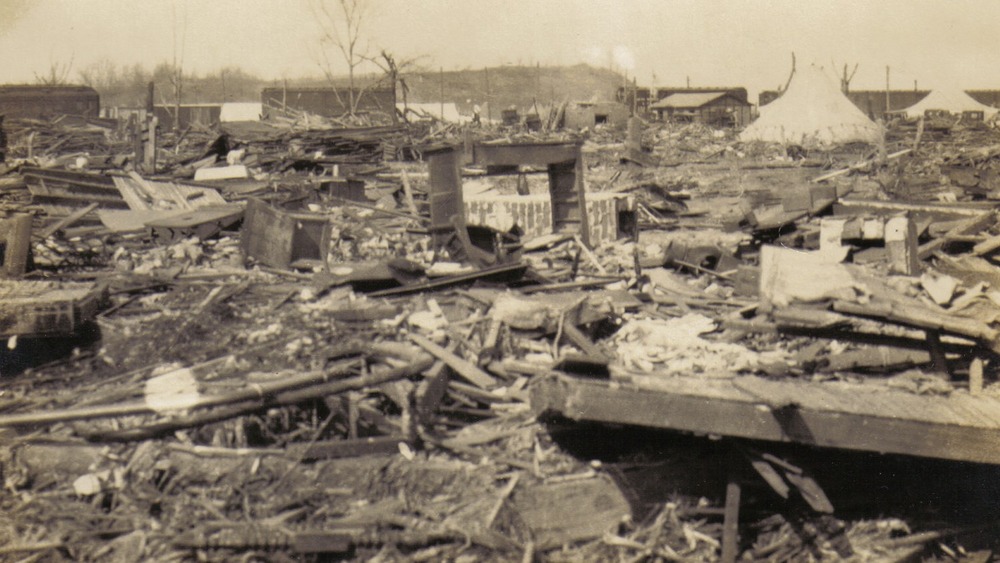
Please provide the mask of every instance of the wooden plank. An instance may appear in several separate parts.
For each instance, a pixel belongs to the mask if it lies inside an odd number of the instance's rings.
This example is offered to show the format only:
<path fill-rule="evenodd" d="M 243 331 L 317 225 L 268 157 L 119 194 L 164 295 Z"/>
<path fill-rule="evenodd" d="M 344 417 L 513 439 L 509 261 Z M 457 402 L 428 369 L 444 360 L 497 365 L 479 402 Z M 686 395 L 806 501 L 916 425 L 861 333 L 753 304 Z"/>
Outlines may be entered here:
<path fill-rule="evenodd" d="M 975 256 L 980 256 L 991 253 L 1000 248 L 1000 235 L 997 235 L 980 242 L 973 247 L 972 254 Z"/>
<path fill-rule="evenodd" d="M 574 143 L 519 143 L 517 144 L 475 144 L 474 149 L 474 162 L 479 165 L 508 166 L 516 165 L 535 166 L 547 166 L 551 164 L 564 163 L 579 159 L 580 149 L 580 144 Z"/>
<path fill-rule="evenodd" d="M 460 376 L 477 386 L 484 389 L 494 388 L 498 385 L 497 380 L 473 364 L 461 358 L 423 336 L 415 333 L 409 333 L 409 339 L 438 359 L 442 361 Z"/>
<path fill-rule="evenodd" d="M 0 219 L 0 277 L 20 277 L 25 273 L 31 246 L 30 242 L 32 229 L 32 214 L 15 214 L 7 218 Z"/>
<path fill-rule="evenodd" d="M 992 208 L 992 203 L 987 206 L 978 206 L 974 204 L 912 203 L 893 201 L 886 201 L 859 199 L 845 199 L 838 200 L 835 211 L 837 215 L 872 213 L 878 212 L 889 213 L 907 212 L 932 214 L 944 216 L 953 216 L 978 217 Z"/>
<path fill-rule="evenodd" d="M 86 215 L 97 208 L 100 205 L 97 203 L 93 203 L 48 226 L 36 233 L 36 236 L 44 240 L 50 237 L 57 232 L 66 228 L 80 220 Z"/>
<path fill-rule="evenodd" d="M 900 401 L 911 417 L 886 416 L 879 412 L 841 412 L 819 408 L 808 400 L 810 391 L 827 383 L 768 382 L 776 386 L 798 387 L 798 392 L 792 395 L 800 404 L 785 403 L 784 408 L 776 408 L 771 400 L 777 387 L 756 386 L 759 397 L 731 387 L 733 382 L 707 382 L 704 389 L 697 388 L 691 377 L 664 385 L 674 390 L 668 391 L 648 385 L 609 384 L 550 374 L 537 379 L 531 386 L 531 405 L 535 413 L 555 412 L 573 419 L 642 426 L 782 442 L 794 442 L 818 446 L 984 463 L 1000 464 L 1000 428 L 995 421 L 963 416 L 948 408 L 950 398 L 926 396 L 891 390 L 882 391 L 884 404 Z M 982 409 L 1000 412 L 1000 399 L 965 396 Z M 857 385 L 845 388 L 845 393 L 856 394 L 861 392 Z"/>

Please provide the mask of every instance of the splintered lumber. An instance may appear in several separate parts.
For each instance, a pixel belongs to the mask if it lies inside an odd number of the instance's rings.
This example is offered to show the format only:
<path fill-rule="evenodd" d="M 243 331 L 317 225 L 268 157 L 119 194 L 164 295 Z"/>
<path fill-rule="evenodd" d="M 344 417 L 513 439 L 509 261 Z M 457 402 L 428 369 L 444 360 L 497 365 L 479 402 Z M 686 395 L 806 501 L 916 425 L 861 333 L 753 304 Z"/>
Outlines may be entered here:
<path fill-rule="evenodd" d="M 948 242 L 950 241 L 950 237 L 970 235 L 978 233 L 988 228 L 994 224 L 996 219 L 995 213 L 991 211 L 964 220 L 946 233 L 946 234 L 920 246 L 918 252 L 918 257 L 922 260 L 927 258 L 937 251 Z"/>
<path fill-rule="evenodd" d="M 288 456 L 305 461 L 312 461 L 324 459 L 332 459 L 365 455 L 397 453 L 401 443 L 408 443 L 407 439 L 402 436 L 379 436 L 373 437 L 350 439 L 321 441 L 304 444 L 289 444 L 285 449 Z"/>
<path fill-rule="evenodd" d="M 944 331 L 976 339 L 993 351 L 1000 351 L 1000 332 L 975 319 L 952 316 L 921 307 L 887 303 L 876 303 L 860 304 L 842 300 L 834 300 L 833 309 L 837 312 L 886 320 L 934 331 Z"/>
<path fill-rule="evenodd" d="M 347 373 L 356 366 L 356 361 L 341 362 L 338 369 L 323 371 L 315 371 L 253 386 L 253 387 L 227 394 L 214 396 L 200 396 L 182 407 L 187 409 L 204 408 L 257 399 L 281 392 L 325 382 L 333 375 L 341 375 Z M 33 424 L 40 424 L 140 414 L 154 414 L 158 412 L 158 408 L 143 401 L 123 404 L 103 405 L 72 409 L 63 409 L 48 411 L 0 416 L 0 427 Z"/>
<path fill-rule="evenodd" d="M 534 379 L 530 388 L 532 412 L 560 414 L 570 419 L 631 425 L 780 442 L 793 442 L 816 446 L 995 464 L 1000 463 L 1000 398 L 954 393 L 948 396 L 921 395 L 875 383 L 771 380 L 748 375 L 727 379 L 681 376 L 662 377 L 655 374 L 648 376 L 631 376 L 610 382 L 551 374 Z"/>
<path fill-rule="evenodd" d="M 304 387 L 300 385 L 285 391 L 263 395 L 268 391 L 262 390 L 257 398 L 250 398 L 237 402 L 229 401 L 221 408 L 203 413 L 174 418 L 140 428 L 110 432 L 96 432 L 88 434 L 87 438 L 93 440 L 124 441 L 148 439 L 181 429 L 193 427 L 229 419 L 256 411 L 264 407 L 290 405 L 313 399 L 378 385 L 413 375 L 429 368 L 434 360 L 428 355 L 423 356 L 407 365 L 366 375 L 308 385 Z M 324 373 L 332 375 L 345 373 L 342 369 L 329 369 Z M 344 361 L 339 365 L 354 365 L 354 361 Z M 256 386 L 255 393 L 264 386 Z"/>
<path fill-rule="evenodd" d="M 442 361 L 458 375 L 477 386 L 484 389 L 494 388 L 498 385 L 497 380 L 476 366 L 433 342 L 429 339 L 417 333 L 410 333 L 409 339 L 438 359 Z"/>
<path fill-rule="evenodd" d="M 813 179 L 812 182 L 821 182 L 844 175 L 856 170 L 860 170 L 871 165 L 877 161 L 877 158 L 872 158 L 867 160 L 857 163 L 847 168 L 824 174 Z M 893 160 L 910 153 L 913 149 L 903 149 L 887 156 L 886 160 Z"/>

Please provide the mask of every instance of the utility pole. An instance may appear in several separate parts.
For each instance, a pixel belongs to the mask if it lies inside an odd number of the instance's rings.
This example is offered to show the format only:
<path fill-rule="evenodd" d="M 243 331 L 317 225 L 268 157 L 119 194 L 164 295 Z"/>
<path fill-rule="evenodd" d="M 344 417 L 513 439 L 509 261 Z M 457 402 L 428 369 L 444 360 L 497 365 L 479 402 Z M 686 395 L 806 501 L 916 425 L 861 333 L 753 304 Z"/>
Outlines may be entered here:
<path fill-rule="evenodd" d="M 635 116 L 637 109 L 637 80 L 635 76 L 633 76 L 632 91 L 632 108 L 631 115 Z"/>
<path fill-rule="evenodd" d="M 444 120 L 444 75 L 443 66 L 440 69 L 440 107 L 441 117 L 442 123 Z"/>
<path fill-rule="evenodd" d="M 541 83 L 540 62 L 536 61 L 536 79 L 535 98 L 536 100 L 540 97 Z"/>
<path fill-rule="evenodd" d="M 890 100 L 890 68 L 887 64 L 886 69 L 886 95 L 885 99 L 886 103 L 886 112 L 891 111 Z"/>
<path fill-rule="evenodd" d="M 485 80 L 486 90 L 486 94 L 487 116 L 488 123 L 492 123 L 492 112 L 491 95 L 490 88 L 488 67 L 484 67 Z"/>

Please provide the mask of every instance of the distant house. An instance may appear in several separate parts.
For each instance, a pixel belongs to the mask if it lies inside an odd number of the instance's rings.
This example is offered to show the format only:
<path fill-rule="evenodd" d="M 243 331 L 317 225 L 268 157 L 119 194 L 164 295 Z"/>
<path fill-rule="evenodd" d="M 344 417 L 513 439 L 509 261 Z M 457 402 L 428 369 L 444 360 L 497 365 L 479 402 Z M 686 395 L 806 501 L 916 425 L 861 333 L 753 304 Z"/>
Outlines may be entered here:
<path fill-rule="evenodd" d="M 0 85 L 0 114 L 10 118 L 45 118 L 63 114 L 98 117 L 100 110 L 100 97 L 96 90 L 88 86 L 70 85 L 53 86 L 37 85 Z"/>
<path fill-rule="evenodd" d="M 612 101 L 603 102 L 577 102 L 571 103 L 567 106 L 564 119 L 564 127 L 570 129 L 594 128 L 595 126 L 602 125 L 614 127 L 624 127 L 629 117 L 629 109 L 621 103 Z"/>
<path fill-rule="evenodd" d="M 195 103 L 191 104 L 181 104 L 180 108 L 178 128 L 183 129 L 193 125 L 209 127 L 219 123 L 223 104 L 219 103 Z M 161 130 L 174 129 L 174 118 L 177 107 L 173 104 L 154 105 L 154 113 L 158 121 L 158 125 Z"/>
<path fill-rule="evenodd" d="M 293 88 L 266 88 L 262 90 L 261 99 L 265 112 L 272 108 L 288 108 L 328 117 L 337 117 L 350 113 L 350 92 L 348 88 L 317 87 L 295 87 Z M 357 99 L 356 109 L 358 113 L 375 112 L 393 113 L 396 101 L 394 89 L 373 89 L 355 90 L 357 96 L 361 96 Z"/>
<path fill-rule="evenodd" d="M 672 94 L 651 105 L 650 109 L 656 112 L 660 119 L 669 119 L 675 121 L 696 122 L 714 126 L 732 126 L 741 127 L 749 123 L 751 118 L 751 104 L 728 92 L 708 93 L 678 93 Z"/>
<path fill-rule="evenodd" d="M 654 97 L 654 103 L 672 95 L 680 93 L 689 94 L 727 93 L 744 102 L 749 102 L 748 92 L 745 88 L 736 86 L 724 86 L 720 87 L 659 87 L 655 88 Z"/>

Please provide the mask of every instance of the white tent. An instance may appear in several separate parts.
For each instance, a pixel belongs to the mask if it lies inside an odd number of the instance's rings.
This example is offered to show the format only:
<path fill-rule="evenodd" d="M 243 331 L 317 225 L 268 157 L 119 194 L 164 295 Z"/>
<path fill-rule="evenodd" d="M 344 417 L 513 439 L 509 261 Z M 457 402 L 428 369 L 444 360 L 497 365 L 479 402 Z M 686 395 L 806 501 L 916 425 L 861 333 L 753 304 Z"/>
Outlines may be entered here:
<path fill-rule="evenodd" d="M 838 144 L 857 141 L 875 143 L 882 138 L 881 128 L 873 122 L 843 94 L 836 83 L 819 67 L 813 66 L 796 71 L 787 89 L 781 97 L 760 109 L 760 117 L 746 128 L 739 137 L 744 141 L 756 140 L 808 146 Z"/>
<path fill-rule="evenodd" d="M 986 119 L 990 119 L 998 113 L 997 109 L 978 102 L 966 93 L 956 88 L 949 88 L 945 89 L 936 89 L 914 105 L 904 110 L 908 118 L 917 118 L 924 115 L 925 110 L 942 110 L 951 113 L 959 114 L 965 111 L 983 111 Z"/>

